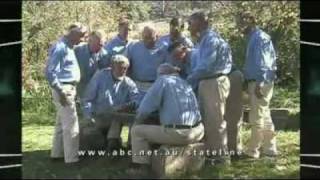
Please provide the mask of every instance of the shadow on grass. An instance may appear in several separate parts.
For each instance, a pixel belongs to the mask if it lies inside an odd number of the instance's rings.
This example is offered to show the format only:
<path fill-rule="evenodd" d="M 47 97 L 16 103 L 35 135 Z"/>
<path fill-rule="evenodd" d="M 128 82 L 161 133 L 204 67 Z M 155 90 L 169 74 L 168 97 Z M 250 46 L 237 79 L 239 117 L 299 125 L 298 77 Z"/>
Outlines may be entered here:
<path fill-rule="evenodd" d="M 108 179 L 113 178 L 128 178 L 124 172 L 128 167 L 131 160 L 129 157 L 123 157 L 116 159 L 111 159 L 107 157 L 96 157 L 98 156 L 90 157 L 84 157 L 81 161 L 79 167 L 71 167 L 66 165 L 63 160 L 59 161 L 51 161 L 49 157 L 51 151 L 47 150 L 42 150 L 38 151 L 27 152 L 23 153 L 23 178 L 42 179 L 44 178 L 49 179 L 65 179 L 70 178 L 75 179 L 98 178 Z"/>

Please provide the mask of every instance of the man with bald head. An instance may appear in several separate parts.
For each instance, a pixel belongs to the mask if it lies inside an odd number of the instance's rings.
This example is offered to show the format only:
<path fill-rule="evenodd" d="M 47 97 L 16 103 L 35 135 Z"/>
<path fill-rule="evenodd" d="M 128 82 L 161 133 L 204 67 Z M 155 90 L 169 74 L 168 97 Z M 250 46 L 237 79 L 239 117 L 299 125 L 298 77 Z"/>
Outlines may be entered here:
<path fill-rule="evenodd" d="M 144 27 L 142 34 L 142 40 L 131 44 L 127 48 L 126 55 L 130 61 L 129 75 L 136 83 L 141 93 L 141 98 L 147 90 L 156 79 L 157 75 L 157 69 L 159 65 L 165 62 L 166 54 L 166 49 L 161 47 L 156 46 L 157 37 L 157 33 L 155 29 L 152 25 Z"/>
<path fill-rule="evenodd" d="M 79 161 L 78 155 L 79 143 L 79 129 L 78 120 L 75 102 L 76 90 L 76 86 L 80 80 L 80 69 L 74 51 L 73 47 L 81 42 L 86 32 L 86 28 L 79 23 L 76 23 L 69 26 L 68 32 L 57 42 L 54 45 L 50 50 L 47 65 L 45 71 L 46 77 L 52 89 L 52 92 L 54 103 L 57 109 L 57 116 L 52 149 L 51 154 L 51 158 L 56 159 L 64 158 L 65 163 L 75 163 Z"/>

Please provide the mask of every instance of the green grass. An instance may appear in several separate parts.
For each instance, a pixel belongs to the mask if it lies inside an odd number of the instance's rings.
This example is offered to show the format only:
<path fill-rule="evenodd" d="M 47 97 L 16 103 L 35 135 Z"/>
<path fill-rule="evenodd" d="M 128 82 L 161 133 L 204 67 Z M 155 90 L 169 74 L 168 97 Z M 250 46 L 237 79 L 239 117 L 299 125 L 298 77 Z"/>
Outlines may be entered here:
<path fill-rule="evenodd" d="M 122 157 L 116 160 L 105 157 L 92 157 L 84 159 L 81 163 L 80 169 L 67 167 L 63 162 L 53 162 L 49 161 L 49 155 L 51 147 L 52 135 L 55 127 L 51 125 L 41 125 L 35 124 L 33 125 L 27 125 L 23 127 L 23 178 L 75 178 L 79 179 L 88 178 L 128 178 L 128 176 L 125 172 L 131 159 L 128 157 Z M 280 156 L 274 160 L 263 157 L 260 159 L 253 162 L 252 161 L 244 160 L 238 161 L 229 166 L 204 167 L 201 171 L 191 174 L 186 174 L 178 178 L 256 178 L 299 178 L 299 131 L 278 131 L 278 148 L 280 152 Z M 241 131 L 241 135 L 243 139 L 243 143 L 246 144 L 250 133 L 248 128 L 245 124 Z M 127 140 L 127 130 L 126 126 L 123 130 L 121 135 L 125 144 Z"/>

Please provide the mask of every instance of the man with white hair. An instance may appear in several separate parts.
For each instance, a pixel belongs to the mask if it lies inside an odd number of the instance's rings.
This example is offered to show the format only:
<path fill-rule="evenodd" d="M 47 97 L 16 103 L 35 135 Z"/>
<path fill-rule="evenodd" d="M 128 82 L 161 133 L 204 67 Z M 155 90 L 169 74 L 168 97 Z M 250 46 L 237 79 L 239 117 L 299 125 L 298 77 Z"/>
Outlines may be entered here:
<path fill-rule="evenodd" d="M 83 100 L 83 111 L 85 119 L 86 119 L 95 124 L 97 128 L 101 131 L 104 137 L 105 143 L 109 151 L 118 150 L 121 146 L 121 140 L 120 136 L 121 128 L 121 121 L 113 118 L 113 112 L 117 112 L 123 110 L 129 110 L 135 109 L 138 105 L 137 98 L 138 94 L 138 90 L 135 83 L 128 77 L 126 75 L 127 70 L 129 66 L 129 61 L 125 56 L 121 55 L 114 55 L 111 59 L 111 69 L 104 69 L 96 73 L 90 81 L 87 87 Z"/>
<path fill-rule="evenodd" d="M 142 40 L 128 45 L 126 53 L 125 53 L 129 60 L 130 60 L 131 64 L 130 68 L 128 72 L 129 76 L 137 83 L 138 88 L 140 92 L 140 100 L 148 89 L 156 79 L 157 75 L 157 69 L 159 65 L 165 62 L 166 54 L 166 49 L 163 47 L 156 47 L 156 43 L 158 35 L 155 29 L 152 25 L 148 25 L 144 27 L 142 34 Z"/>
<path fill-rule="evenodd" d="M 184 80 L 179 77 L 175 67 L 167 63 L 160 65 L 158 69 L 158 77 L 154 84 L 152 85 L 142 101 L 137 111 L 136 119 L 131 131 L 132 139 L 132 162 L 133 160 L 132 168 L 127 171 L 132 174 L 144 176 L 150 170 L 151 156 L 141 154 L 141 152 L 147 152 L 151 150 L 150 143 L 174 145 L 185 145 L 198 142 L 204 137 L 204 128 L 201 121 L 201 117 L 196 97 L 190 85 Z M 156 125 L 140 124 L 144 121 L 147 121 L 152 112 L 159 111 L 160 117 L 160 125 Z"/>
<path fill-rule="evenodd" d="M 97 70 L 100 69 L 107 67 L 110 63 L 109 61 L 110 57 L 106 50 L 102 48 L 103 44 L 103 34 L 101 31 L 97 30 L 98 31 L 92 31 L 89 35 L 88 39 L 88 43 L 83 43 L 83 44 L 76 47 L 75 48 L 75 54 L 79 64 L 81 77 L 80 82 L 77 87 L 77 93 L 81 100 L 83 96 L 86 87 L 92 77 Z"/>
<path fill-rule="evenodd" d="M 86 28 L 79 23 L 76 23 L 69 26 L 68 33 L 58 40 L 50 50 L 49 56 L 45 72 L 46 77 L 52 89 L 52 92 L 54 103 L 57 109 L 57 116 L 53 141 L 53 145 L 51 153 L 51 158 L 54 160 L 64 158 L 65 163 L 75 163 L 79 161 L 78 155 L 79 143 L 79 128 L 75 102 L 76 90 L 76 86 L 80 79 L 80 69 L 73 49 L 74 45 L 79 44 L 87 31 Z"/>

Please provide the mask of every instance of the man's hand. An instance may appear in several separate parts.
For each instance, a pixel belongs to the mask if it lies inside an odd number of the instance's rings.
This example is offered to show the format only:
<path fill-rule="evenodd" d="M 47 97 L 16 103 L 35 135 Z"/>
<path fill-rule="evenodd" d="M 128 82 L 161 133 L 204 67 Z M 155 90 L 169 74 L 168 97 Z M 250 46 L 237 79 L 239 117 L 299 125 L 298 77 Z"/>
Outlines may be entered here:
<path fill-rule="evenodd" d="M 60 104 L 63 106 L 69 105 L 72 103 L 68 100 L 67 95 L 67 93 L 62 90 L 60 91 L 56 91 L 58 92 Z"/>
<path fill-rule="evenodd" d="M 262 86 L 261 85 L 257 83 L 255 89 L 255 94 L 258 99 L 262 98 L 263 96 L 263 94 L 261 92 Z"/>
<path fill-rule="evenodd" d="M 114 108 L 116 112 L 130 112 L 135 110 L 135 104 L 134 102 L 130 102 L 122 105 L 117 106 Z"/>
<path fill-rule="evenodd" d="M 177 72 L 181 72 L 181 68 L 180 68 L 176 66 L 174 66 L 175 71 Z"/>
<path fill-rule="evenodd" d="M 88 118 L 87 120 L 89 121 L 89 125 L 92 126 L 94 126 L 96 122 L 94 118 Z"/>

